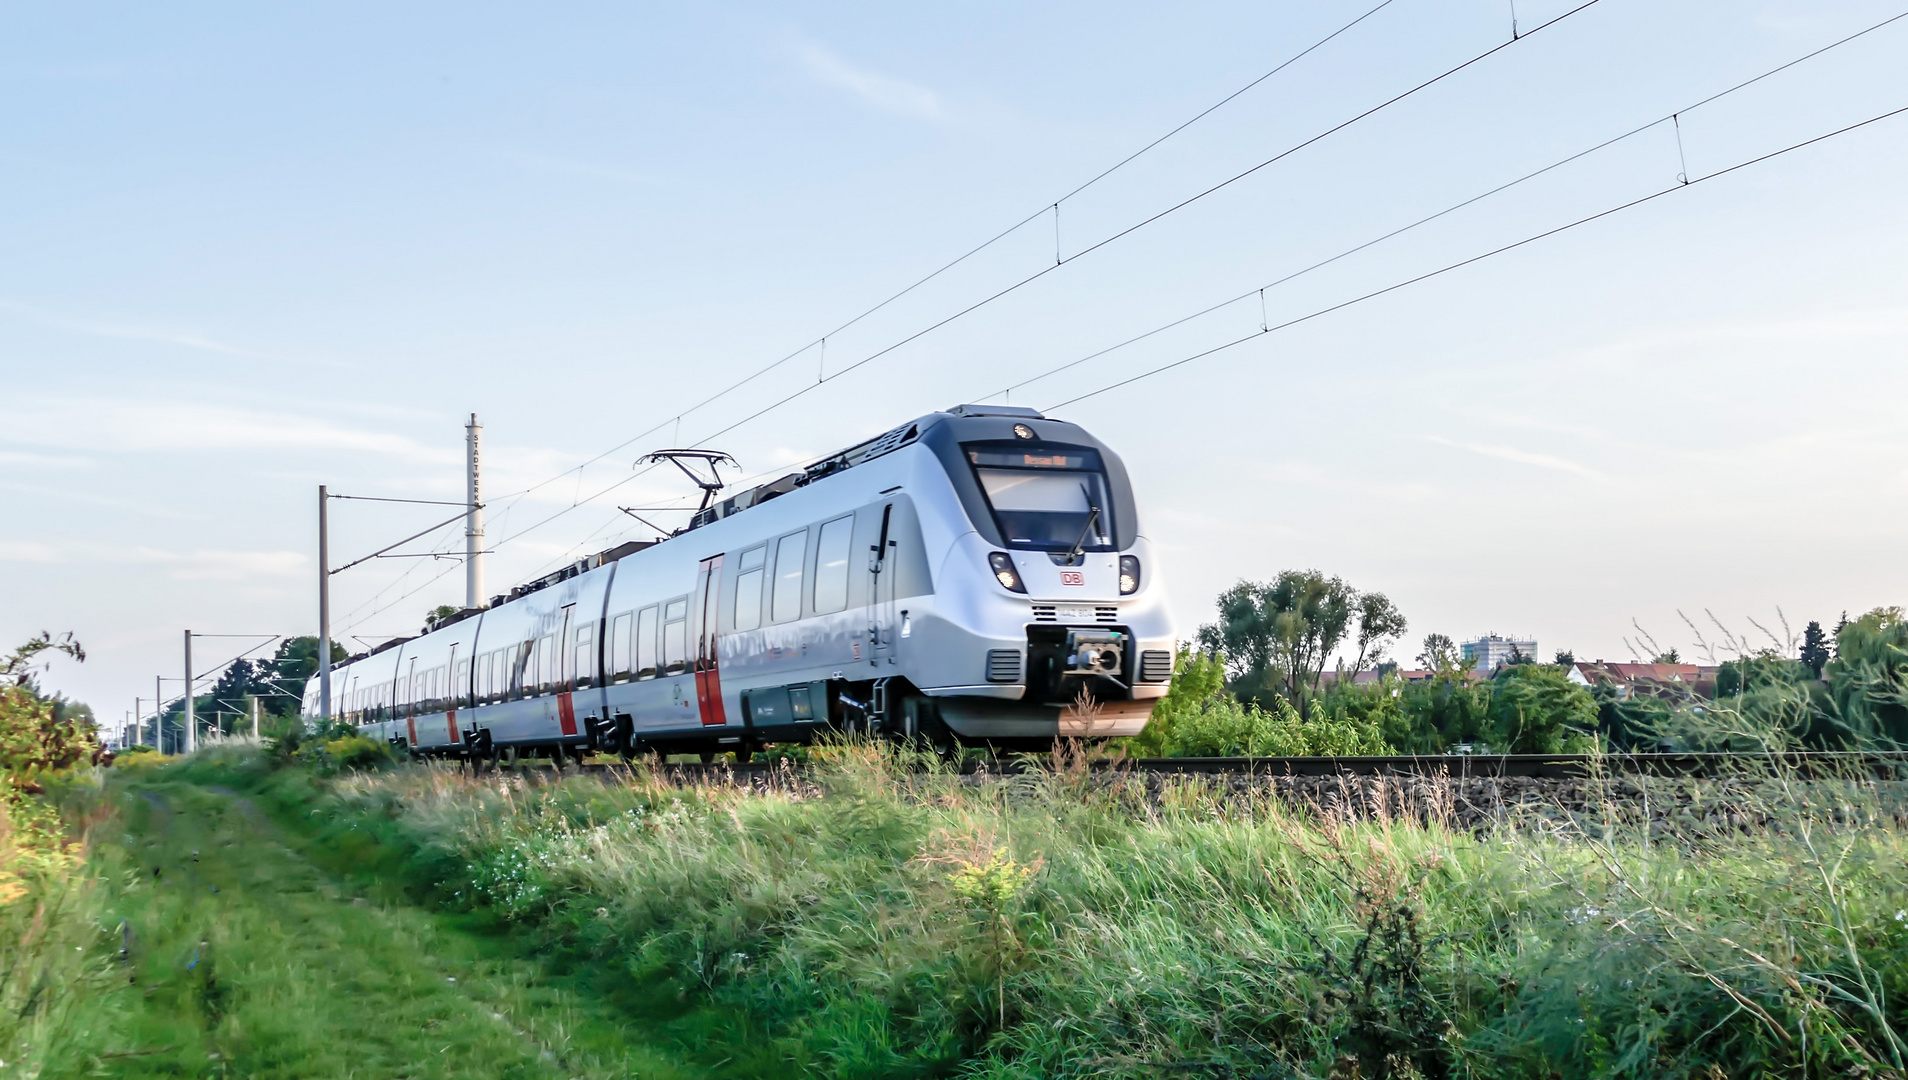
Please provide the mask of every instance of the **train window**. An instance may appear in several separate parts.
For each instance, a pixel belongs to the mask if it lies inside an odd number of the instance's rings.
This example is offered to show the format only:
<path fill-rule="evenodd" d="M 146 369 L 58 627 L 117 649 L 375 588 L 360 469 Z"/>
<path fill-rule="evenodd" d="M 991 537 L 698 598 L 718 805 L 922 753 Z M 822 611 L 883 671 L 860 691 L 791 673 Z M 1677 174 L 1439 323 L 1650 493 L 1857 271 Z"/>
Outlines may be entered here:
<path fill-rule="evenodd" d="M 543 637 L 539 654 L 539 660 L 541 665 L 539 685 L 541 693 L 550 693 L 558 691 L 561 687 L 563 675 L 562 655 L 555 634 Z"/>
<path fill-rule="evenodd" d="M 593 685 L 595 673 L 594 627 L 586 624 L 578 627 L 575 632 L 573 669 L 576 689 L 585 689 Z"/>
<path fill-rule="evenodd" d="M 525 667 L 530 658 L 531 643 L 525 642 L 512 646 L 506 650 L 508 679 L 504 692 L 508 700 L 515 700 L 523 696 L 525 684 Z"/>
<path fill-rule="evenodd" d="M 455 707 L 460 708 L 467 708 L 471 706 L 470 690 L 472 663 L 469 659 L 458 663 L 455 679 L 456 684 L 454 693 Z"/>
<path fill-rule="evenodd" d="M 633 613 L 625 612 L 614 617 L 611 624 L 608 652 L 605 657 L 607 681 L 624 682 L 630 678 L 633 668 L 632 658 Z"/>
<path fill-rule="evenodd" d="M 817 566 L 815 578 L 813 610 L 818 614 L 840 611 L 847 607 L 851 540 L 853 529 L 853 516 L 849 515 L 825 523 L 821 526 L 817 547 Z"/>
<path fill-rule="evenodd" d="M 663 651 L 663 674 L 671 675 L 678 674 L 685 670 L 686 660 L 688 597 L 683 597 L 669 602 L 665 613 L 662 637 Z"/>
<path fill-rule="evenodd" d="M 659 607 L 652 605 L 639 612 L 636 639 L 636 659 L 637 679 L 652 679 L 658 674 L 658 621 Z"/>
<path fill-rule="evenodd" d="M 738 563 L 732 628 L 737 631 L 754 630 L 762 623 L 762 598 L 766 547 L 758 546 L 743 553 Z"/>
<path fill-rule="evenodd" d="M 777 544 L 771 615 L 773 621 L 779 623 L 798 619 L 801 613 L 801 588 L 804 574 L 807 534 L 805 530 L 782 538 Z"/>

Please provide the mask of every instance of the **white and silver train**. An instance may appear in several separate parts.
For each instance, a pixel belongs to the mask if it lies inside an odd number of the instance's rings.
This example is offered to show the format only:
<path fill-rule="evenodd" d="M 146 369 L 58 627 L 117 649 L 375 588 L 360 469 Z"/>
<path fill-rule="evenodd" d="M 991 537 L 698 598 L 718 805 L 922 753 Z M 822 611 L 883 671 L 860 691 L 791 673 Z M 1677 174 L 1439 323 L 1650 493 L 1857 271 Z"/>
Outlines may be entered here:
<path fill-rule="evenodd" d="M 1176 642 L 1157 566 L 1140 524 L 1129 480 L 1119 457 L 1080 427 L 1021 408 L 967 405 L 919 418 L 804 470 L 708 506 L 685 530 L 660 542 L 623 544 L 436 623 L 425 633 L 352 658 L 333 670 L 333 715 L 413 753 L 491 758 L 498 754 L 683 753 L 749 755 L 766 744 L 804 741 L 825 728 L 922 739 L 946 754 L 961 744 L 1044 750 L 1058 737 L 1137 734 L 1171 680 Z M 302 698 L 306 718 L 323 715 L 316 676 Z"/>

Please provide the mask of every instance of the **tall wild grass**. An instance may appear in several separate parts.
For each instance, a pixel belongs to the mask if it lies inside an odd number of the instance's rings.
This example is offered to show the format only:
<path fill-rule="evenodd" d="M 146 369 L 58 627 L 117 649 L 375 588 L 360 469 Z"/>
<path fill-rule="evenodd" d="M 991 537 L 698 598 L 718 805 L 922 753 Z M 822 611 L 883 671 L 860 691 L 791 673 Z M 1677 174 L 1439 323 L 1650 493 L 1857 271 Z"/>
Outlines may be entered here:
<path fill-rule="evenodd" d="M 830 747 L 807 774 L 767 791 L 721 785 L 677 787 L 645 774 L 542 782 L 423 766 L 334 779 L 309 814 L 356 861 L 406 878 L 416 892 L 540 938 L 550 951 L 620 978 L 634 1008 L 708 1006 L 772 1047 L 764 1069 L 832 1076 L 1422 1076 L 1529 1077 L 1908 1076 L 1908 845 L 1892 789 L 1867 777 L 1738 776 L 1724 813 L 1640 813 L 1612 780 L 1576 812 L 1461 831 L 1436 803 L 1362 819 L 1190 779 L 1105 778 L 1076 767 L 975 782 L 880 746 Z"/>

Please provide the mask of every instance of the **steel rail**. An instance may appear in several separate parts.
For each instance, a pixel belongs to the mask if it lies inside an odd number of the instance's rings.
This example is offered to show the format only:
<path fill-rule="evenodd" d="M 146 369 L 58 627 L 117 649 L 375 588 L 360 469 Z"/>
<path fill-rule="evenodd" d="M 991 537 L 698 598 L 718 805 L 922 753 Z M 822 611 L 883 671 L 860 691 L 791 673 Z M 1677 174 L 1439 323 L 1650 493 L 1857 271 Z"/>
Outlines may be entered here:
<path fill-rule="evenodd" d="M 1212 757 L 1097 759 L 1086 763 L 1093 772 L 1127 771 L 1173 775 L 1247 775 L 1273 777 L 1426 776 L 1458 779 L 1524 777 L 1565 779 L 1598 776 L 1726 776 L 1778 769 L 1813 776 L 1859 773 L 1882 779 L 1908 779 L 1908 753 L 1842 752 L 1800 752 L 1792 753 L 1651 753 L 1601 754 L 1415 755 L 1337 757 Z M 659 765 L 650 757 L 632 764 L 584 762 L 582 770 L 646 772 L 680 780 L 761 777 L 786 769 L 798 775 L 809 771 L 804 764 L 779 762 L 717 763 L 675 762 Z M 1029 754 L 1003 758 L 982 758 L 962 762 L 961 773 L 1025 774 L 1049 769 L 1047 755 Z M 525 759 L 520 766 L 548 768 L 548 761 Z"/>

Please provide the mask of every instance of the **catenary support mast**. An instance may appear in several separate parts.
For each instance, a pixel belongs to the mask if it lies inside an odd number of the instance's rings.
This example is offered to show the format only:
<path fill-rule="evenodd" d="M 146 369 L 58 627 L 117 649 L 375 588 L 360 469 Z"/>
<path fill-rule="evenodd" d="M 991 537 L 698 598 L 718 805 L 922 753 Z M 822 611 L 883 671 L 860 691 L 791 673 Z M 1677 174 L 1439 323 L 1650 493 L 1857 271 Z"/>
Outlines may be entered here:
<path fill-rule="evenodd" d="M 183 720 L 185 740 L 184 745 L 186 754 L 192 753 L 196 748 L 195 716 L 193 698 L 193 676 L 191 652 L 191 632 L 188 628 L 184 634 L 184 677 Z"/>
<path fill-rule="evenodd" d="M 480 607 L 484 601 L 483 549 L 484 533 L 481 499 L 481 479 L 480 464 L 482 428 L 476 414 L 472 412 L 467 428 L 467 492 L 466 541 L 466 608 Z"/>
<path fill-rule="evenodd" d="M 329 581 L 331 574 L 328 559 L 328 493 L 326 485 L 320 485 L 318 491 L 318 528 L 319 630 L 317 647 L 318 673 L 320 680 L 320 716 L 325 726 L 329 726 L 332 713 L 330 645 L 330 620 Z"/>

